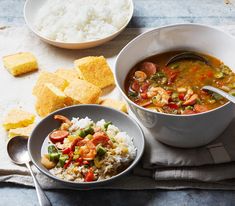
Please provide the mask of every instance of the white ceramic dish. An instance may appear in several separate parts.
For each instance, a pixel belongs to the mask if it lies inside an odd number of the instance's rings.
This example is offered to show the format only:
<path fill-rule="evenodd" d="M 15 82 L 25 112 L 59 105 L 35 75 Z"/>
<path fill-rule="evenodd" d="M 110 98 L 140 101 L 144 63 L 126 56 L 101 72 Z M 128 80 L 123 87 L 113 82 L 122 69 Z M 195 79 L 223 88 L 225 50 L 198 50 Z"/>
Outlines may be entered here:
<path fill-rule="evenodd" d="M 69 49 L 83 49 L 95 47 L 105 43 L 109 41 L 114 38 L 123 31 L 130 21 L 133 15 L 134 8 L 132 0 L 130 0 L 131 4 L 131 11 L 129 15 L 128 20 L 124 26 L 116 32 L 111 35 L 101 39 L 92 41 L 84 42 L 80 42 L 69 43 L 51 40 L 43 36 L 38 32 L 33 23 L 36 14 L 38 10 L 43 4 L 46 0 L 26 0 L 24 7 L 24 18 L 26 23 L 30 30 L 42 40 L 48 43 L 57 47 Z"/>
<path fill-rule="evenodd" d="M 177 115 L 167 114 L 151 111 L 140 106 L 129 100 L 125 93 L 124 86 L 125 79 L 130 69 L 138 62 L 146 58 L 155 54 L 171 50 L 188 50 L 200 52 L 214 56 L 221 60 L 232 69 L 235 69 L 235 60 L 234 56 L 235 50 L 235 38 L 221 30 L 208 26 L 196 24 L 179 24 L 158 28 L 147 32 L 137 37 L 124 47 L 117 57 L 115 68 L 115 74 L 116 82 L 122 94 L 128 103 L 132 111 L 143 125 L 148 128 L 155 138 L 164 143 L 173 146 L 186 148 L 202 146 L 212 141 L 222 133 L 234 117 L 235 116 L 233 103 L 228 103 L 218 108 L 204 113 L 192 115 Z"/>

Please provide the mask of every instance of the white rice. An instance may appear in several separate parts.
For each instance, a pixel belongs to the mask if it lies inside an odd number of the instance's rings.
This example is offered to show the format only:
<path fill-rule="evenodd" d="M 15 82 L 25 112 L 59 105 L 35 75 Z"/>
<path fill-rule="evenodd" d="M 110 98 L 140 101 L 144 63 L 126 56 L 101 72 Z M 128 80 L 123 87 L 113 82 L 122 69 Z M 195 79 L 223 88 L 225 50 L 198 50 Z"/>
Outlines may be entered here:
<path fill-rule="evenodd" d="M 73 123 L 71 127 L 68 129 L 71 131 L 79 129 L 83 129 L 90 126 L 94 123 L 90 118 L 86 117 L 84 118 L 79 120 L 79 118 L 72 118 L 71 122 Z"/>
<path fill-rule="evenodd" d="M 130 0 L 61 0 L 47 0 L 44 4 L 39 10 L 34 20 L 34 24 L 37 30 L 45 37 L 52 40 L 66 42 L 83 42 L 95 40 L 103 38 L 108 36 L 116 32 L 125 25 L 129 18 L 131 10 L 131 6 Z"/>

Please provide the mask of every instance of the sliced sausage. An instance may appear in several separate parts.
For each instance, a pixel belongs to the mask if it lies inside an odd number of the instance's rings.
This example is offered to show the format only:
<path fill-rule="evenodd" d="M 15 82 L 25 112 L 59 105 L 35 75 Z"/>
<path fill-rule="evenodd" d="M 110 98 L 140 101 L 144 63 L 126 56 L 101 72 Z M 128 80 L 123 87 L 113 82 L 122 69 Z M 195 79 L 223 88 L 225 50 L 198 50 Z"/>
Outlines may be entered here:
<path fill-rule="evenodd" d="M 156 73 L 157 71 L 157 67 L 154 63 L 150 62 L 143 62 L 140 66 L 140 70 L 144 72 L 147 76 L 150 76 Z"/>

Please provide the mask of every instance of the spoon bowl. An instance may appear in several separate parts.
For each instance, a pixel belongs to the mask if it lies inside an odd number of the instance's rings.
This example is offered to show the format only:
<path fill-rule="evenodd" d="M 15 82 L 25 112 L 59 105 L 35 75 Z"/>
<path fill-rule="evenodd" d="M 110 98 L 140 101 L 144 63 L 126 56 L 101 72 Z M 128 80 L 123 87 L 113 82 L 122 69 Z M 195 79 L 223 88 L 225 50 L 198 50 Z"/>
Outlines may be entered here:
<path fill-rule="evenodd" d="M 211 66 L 207 59 L 200 55 L 194 52 L 185 52 L 178 54 L 169 59 L 167 63 L 166 62 L 166 66 L 170 66 L 169 65 L 182 60 L 195 60 L 203 62 L 208 65 Z"/>
<path fill-rule="evenodd" d="M 35 177 L 33 172 L 30 166 L 30 161 L 31 161 L 29 156 L 27 146 L 28 142 L 28 138 L 23 136 L 16 136 L 9 140 L 7 146 L 7 151 L 10 158 L 15 164 L 19 164 L 20 165 L 25 164 L 29 170 L 34 182 L 35 187 L 36 189 L 39 202 L 39 205 L 42 206 L 51 206 L 51 204 L 49 200 L 41 188 L 36 178 Z"/>
<path fill-rule="evenodd" d="M 7 145 L 7 151 L 13 163 L 19 164 L 21 165 L 31 161 L 28 154 L 27 145 L 28 140 L 27 137 L 22 136 L 18 136 L 9 140 L 8 144 Z"/>
<path fill-rule="evenodd" d="M 231 95 L 228 93 L 227 93 L 220 89 L 216 88 L 212 86 L 203 86 L 202 89 L 204 90 L 208 90 L 216 93 L 219 94 L 230 101 L 231 102 L 235 104 L 235 97 Z"/>

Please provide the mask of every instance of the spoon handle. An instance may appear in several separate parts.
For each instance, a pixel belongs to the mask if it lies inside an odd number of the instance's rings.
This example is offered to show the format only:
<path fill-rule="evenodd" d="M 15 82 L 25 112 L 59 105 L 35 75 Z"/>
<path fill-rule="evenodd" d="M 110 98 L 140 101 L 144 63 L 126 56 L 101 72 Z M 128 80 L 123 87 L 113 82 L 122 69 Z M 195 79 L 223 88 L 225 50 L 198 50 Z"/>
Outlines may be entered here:
<path fill-rule="evenodd" d="M 224 97 L 230 101 L 234 103 L 235 103 L 235 97 L 227 93 L 220 89 L 210 86 L 205 86 L 201 89 L 204 89 L 212 91 L 217 93 Z"/>
<path fill-rule="evenodd" d="M 37 194 L 37 196 L 39 201 L 39 205 L 42 206 L 51 206 L 51 204 L 49 200 L 41 188 L 36 178 L 35 177 L 33 172 L 29 163 L 27 163 L 29 162 L 25 163 L 30 172 L 31 175 L 33 179 Z"/>

